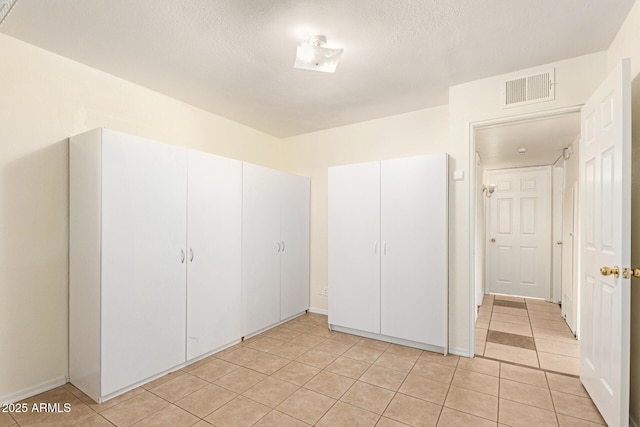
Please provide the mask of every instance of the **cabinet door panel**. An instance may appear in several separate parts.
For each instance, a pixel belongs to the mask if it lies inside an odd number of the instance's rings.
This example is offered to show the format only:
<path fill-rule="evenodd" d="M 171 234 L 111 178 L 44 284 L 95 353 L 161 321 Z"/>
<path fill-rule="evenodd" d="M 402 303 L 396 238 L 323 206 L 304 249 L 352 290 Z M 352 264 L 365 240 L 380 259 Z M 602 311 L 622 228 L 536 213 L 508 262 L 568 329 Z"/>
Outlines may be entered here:
<path fill-rule="evenodd" d="M 188 238 L 187 301 L 187 360 L 192 359 L 241 338 L 241 243 L 242 199 L 242 162 L 224 158 L 205 153 L 192 151 L 188 155 Z"/>
<path fill-rule="evenodd" d="M 255 165 L 244 163 L 243 167 L 242 262 L 242 330 L 244 336 L 265 328 L 280 321 L 280 195 L 279 184 L 280 172 Z"/>
<path fill-rule="evenodd" d="M 280 182 L 281 192 L 281 212 L 280 231 L 283 248 L 281 252 L 281 320 L 300 313 L 309 308 L 309 199 L 310 183 L 308 178 L 282 173 Z"/>
<path fill-rule="evenodd" d="M 186 151 L 179 148 L 105 130 L 102 149 L 103 160 L 102 205 L 102 331 L 101 353 L 103 366 L 101 393 L 106 395 L 184 362 L 185 350 L 186 263 L 182 262 L 181 251 L 185 251 L 186 235 Z"/>
<path fill-rule="evenodd" d="M 329 320 L 330 324 L 376 333 L 380 333 L 380 162 L 353 165 L 329 167 L 328 186 L 328 216 Z"/>
<path fill-rule="evenodd" d="M 433 345 L 445 347 L 447 340 L 448 271 L 447 182 L 447 161 L 446 154 L 385 161 L 381 162 L 381 226 L 382 248 L 381 277 L 381 334 Z"/>

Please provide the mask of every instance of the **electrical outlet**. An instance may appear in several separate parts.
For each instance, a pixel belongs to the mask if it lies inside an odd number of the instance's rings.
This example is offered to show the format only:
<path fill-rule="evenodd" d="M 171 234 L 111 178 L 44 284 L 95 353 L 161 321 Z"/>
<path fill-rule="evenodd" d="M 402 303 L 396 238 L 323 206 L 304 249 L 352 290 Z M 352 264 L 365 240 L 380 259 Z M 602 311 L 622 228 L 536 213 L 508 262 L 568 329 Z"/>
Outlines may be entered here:
<path fill-rule="evenodd" d="M 324 296 L 328 296 L 328 287 L 327 289 L 326 287 L 322 289 L 322 295 Z"/>

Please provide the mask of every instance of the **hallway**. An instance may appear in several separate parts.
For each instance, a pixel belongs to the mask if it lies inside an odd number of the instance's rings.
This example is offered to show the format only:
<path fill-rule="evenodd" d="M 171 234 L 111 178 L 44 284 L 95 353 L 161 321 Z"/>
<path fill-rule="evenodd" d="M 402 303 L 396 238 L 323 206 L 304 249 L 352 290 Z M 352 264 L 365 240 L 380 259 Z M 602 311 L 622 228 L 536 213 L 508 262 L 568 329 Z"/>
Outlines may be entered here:
<path fill-rule="evenodd" d="M 580 346 L 562 317 L 559 305 L 536 299 L 498 295 L 485 295 L 476 323 L 475 338 L 476 336 L 475 354 L 484 357 L 542 369 L 549 371 L 573 375 L 579 375 Z"/>

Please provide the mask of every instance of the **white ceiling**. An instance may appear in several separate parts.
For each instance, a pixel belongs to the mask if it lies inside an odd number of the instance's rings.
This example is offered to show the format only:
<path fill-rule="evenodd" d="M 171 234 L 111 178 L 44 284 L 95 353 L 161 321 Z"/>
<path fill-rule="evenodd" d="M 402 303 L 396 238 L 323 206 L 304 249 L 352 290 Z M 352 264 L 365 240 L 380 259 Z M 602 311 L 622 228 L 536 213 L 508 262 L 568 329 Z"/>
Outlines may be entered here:
<path fill-rule="evenodd" d="M 448 103 L 448 86 L 607 49 L 635 0 L 519 0 L 108 0 L 19 0 L 0 29 L 4 33 L 278 137 L 285 137 Z M 327 35 L 329 47 L 344 47 L 344 53 L 335 75 L 293 69 L 297 42 L 315 33 Z"/>
<path fill-rule="evenodd" d="M 576 112 L 538 119 L 521 121 L 476 129 L 475 136 L 476 150 L 479 154 L 485 170 L 532 166 L 553 164 L 563 153 L 563 149 L 575 143 L 580 133 L 580 113 Z M 525 147 L 527 151 L 524 155 L 518 154 L 518 148 Z"/>

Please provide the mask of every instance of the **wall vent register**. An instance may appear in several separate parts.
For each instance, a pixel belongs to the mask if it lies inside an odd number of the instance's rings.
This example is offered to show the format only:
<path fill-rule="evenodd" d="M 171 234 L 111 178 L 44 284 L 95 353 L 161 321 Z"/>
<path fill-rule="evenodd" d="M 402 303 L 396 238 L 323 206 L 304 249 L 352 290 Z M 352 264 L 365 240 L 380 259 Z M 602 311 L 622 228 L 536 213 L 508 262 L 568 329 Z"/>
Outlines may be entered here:
<path fill-rule="evenodd" d="M 542 102 L 551 101 L 555 99 L 555 70 L 551 69 L 544 72 L 528 76 L 524 76 L 514 79 L 507 80 L 502 83 L 501 94 L 500 93 L 502 109 Z"/>

